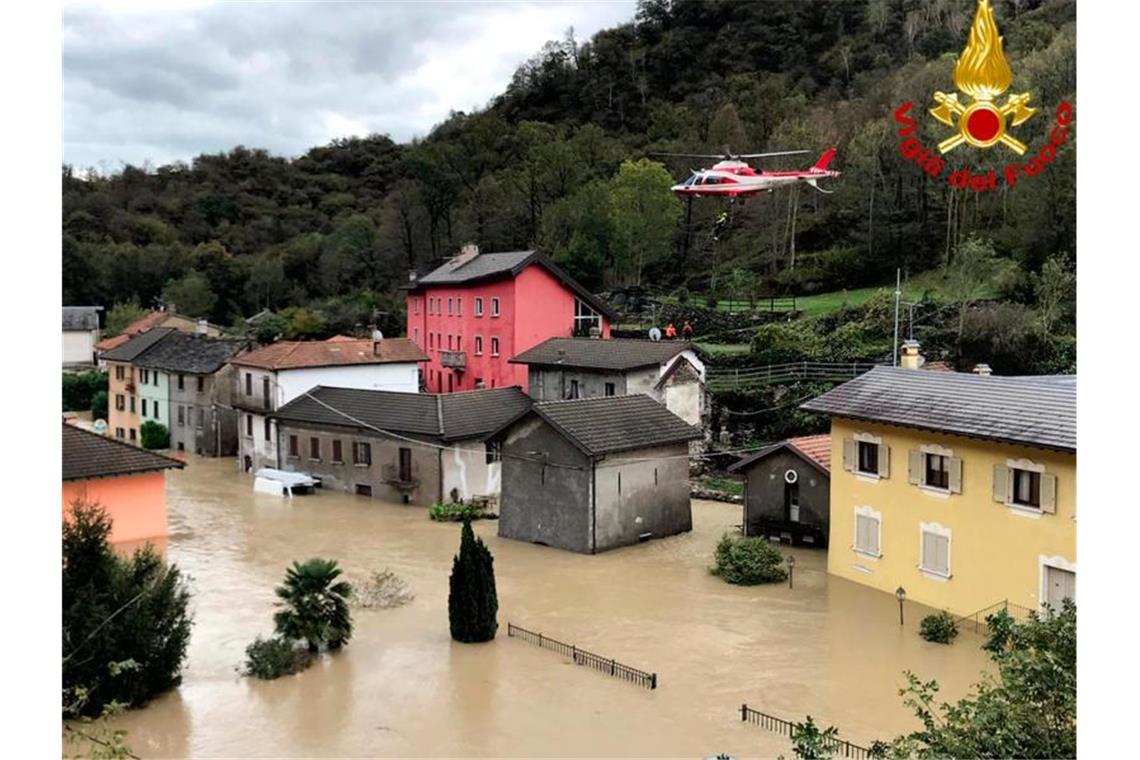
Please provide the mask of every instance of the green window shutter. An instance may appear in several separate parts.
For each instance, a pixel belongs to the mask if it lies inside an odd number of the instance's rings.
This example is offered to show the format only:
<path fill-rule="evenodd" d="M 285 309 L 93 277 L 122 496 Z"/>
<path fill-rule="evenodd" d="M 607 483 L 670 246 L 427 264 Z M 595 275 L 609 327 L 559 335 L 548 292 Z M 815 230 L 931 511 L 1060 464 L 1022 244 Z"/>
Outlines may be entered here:
<path fill-rule="evenodd" d="M 855 458 L 855 442 L 853 438 L 844 438 L 843 443 L 843 468 L 848 471 L 854 470 Z"/>
<path fill-rule="evenodd" d="M 951 493 L 960 494 L 962 491 L 962 460 L 958 457 L 951 457 L 949 460 L 949 489 Z"/>
<path fill-rule="evenodd" d="M 1009 500 L 1009 468 L 1004 465 L 998 464 L 993 466 L 993 490 L 992 495 L 994 501 L 1004 504 Z"/>
<path fill-rule="evenodd" d="M 908 450 L 908 482 L 913 485 L 921 485 L 923 481 L 923 453 L 919 450 Z"/>
<path fill-rule="evenodd" d="M 1056 514 L 1056 476 L 1051 474 L 1042 473 L 1040 477 L 1040 505 L 1042 512 Z"/>
<path fill-rule="evenodd" d="M 885 478 L 889 477 L 890 449 L 886 444 L 878 444 L 878 473 L 880 477 Z"/>

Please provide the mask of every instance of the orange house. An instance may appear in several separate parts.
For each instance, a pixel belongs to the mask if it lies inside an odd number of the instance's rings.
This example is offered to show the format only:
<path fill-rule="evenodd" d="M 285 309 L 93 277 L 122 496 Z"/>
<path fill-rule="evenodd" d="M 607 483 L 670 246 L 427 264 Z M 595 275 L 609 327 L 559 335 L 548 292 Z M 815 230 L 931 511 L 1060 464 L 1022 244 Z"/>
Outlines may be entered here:
<path fill-rule="evenodd" d="M 168 533 L 165 482 L 165 470 L 172 468 L 183 468 L 182 462 L 63 423 L 62 438 L 62 508 L 65 520 L 75 500 L 100 503 L 112 520 L 111 543 L 121 546 L 139 544 L 149 541 L 163 547 Z"/>

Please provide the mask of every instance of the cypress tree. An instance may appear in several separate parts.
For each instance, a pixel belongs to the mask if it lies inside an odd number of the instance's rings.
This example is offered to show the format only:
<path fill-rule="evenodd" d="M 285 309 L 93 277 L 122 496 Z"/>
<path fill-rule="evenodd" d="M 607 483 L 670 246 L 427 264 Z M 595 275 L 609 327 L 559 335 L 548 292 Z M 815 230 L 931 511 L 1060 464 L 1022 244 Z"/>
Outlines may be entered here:
<path fill-rule="evenodd" d="M 449 596 L 448 605 L 451 636 L 455 640 L 467 643 L 487 641 L 494 639 L 497 629 L 497 616 L 498 606 L 492 555 L 481 539 L 475 537 L 470 520 L 463 520 L 459 553 L 455 556 L 449 583 Z"/>

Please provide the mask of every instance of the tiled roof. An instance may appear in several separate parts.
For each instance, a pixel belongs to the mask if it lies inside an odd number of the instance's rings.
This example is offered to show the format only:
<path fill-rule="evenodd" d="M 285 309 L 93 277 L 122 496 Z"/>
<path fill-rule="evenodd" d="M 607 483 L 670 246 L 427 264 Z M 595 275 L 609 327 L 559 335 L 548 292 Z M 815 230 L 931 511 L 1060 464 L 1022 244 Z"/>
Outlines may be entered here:
<path fill-rule="evenodd" d="M 95 344 L 95 348 L 100 351 L 106 352 L 119 346 L 128 341 L 133 336 L 126 334 L 121 334 L 102 339 Z"/>
<path fill-rule="evenodd" d="M 689 424 L 647 395 L 628 395 L 535 403 L 533 411 L 565 435 L 587 455 L 597 455 L 684 442 L 702 437 L 702 432 Z"/>
<path fill-rule="evenodd" d="M 194 374 L 212 374 L 218 371 L 246 345 L 245 341 L 220 339 L 175 331 L 138 356 L 134 363 L 138 366 L 172 372 Z"/>
<path fill-rule="evenodd" d="M 108 351 L 125 342 L 132 336 L 162 325 L 163 321 L 170 315 L 167 311 L 153 310 L 131 323 L 116 336 L 108 337 L 96 344 L 96 348 L 102 351 Z"/>
<path fill-rule="evenodd" d="M 403 434 L 426 436 L 446 441 L 482 437 L 494 431 L 529 408 L 532 400 L 516 386 L 443 394 L 427 394 L 341 388 L 319 386 L 286 404 L 272 416 L 277 419 L 320 426 L 329 425 L 362 429 L 376 428 Z"/>
<path fill-rule="evenodd" d="M 426 361 L 430 358 L 409 338 L 384 338 L 379 343 L 379 354 L 375 350 L 372 339 L 356 339 L 350 340 L 334 339 L 326 341 L 280 341 L 244 354 L 231 362 L 240 365 L 273 370 L 329 366 L 416 362 Z"/>
<path fill-rule="evenodd" d="M 690 343 L 683 341 L 659 341 L 632 339 L 602 339 L 555 337 L 547 340 L 513 357 L 509 362 L 521 364 L 609 370 L 628 370 L 646 366 L 655 366 L 665 363 L 681 352 L 692 347 Z"/>
<path fill-rule="evenodd" d="M 132 337 L 122 344 L 104 353 L 103 358 L 110 361 L 127 362 L 132 362 L 161 340 L 176 331 L 172 328 L 155 328 Z"/>
<path fill-rule="evenodd" d="M 463 285 L 515 276 L 530 264 L 538 264 L 546 269 L 565 286 L 573 291 L 594 309 L 612 321 L 617 315 L 606 303 L 594 295 L 542 253 L 534 250 L 482 253 L 465 260 L 448 262 L 416 280 L 411 286 L 412 291 L 424 286 L 443 285 Z"/>
<path fill-rule="evenodd" d="M 64 423 L 62 433 L 62 479 L 66 481 L 140 473 L 172 468 L 183 468 L 183 463 L 168 457 Z"/>
<path fill-rule="evenodd" d="M 101 307 L 89 306 L 63 306 L 62 311 L 62 331 L 86 331 L 99 329 L 99 322 L 98 313 Z"/>
<path fill-rule="evenodd" d="M 874 421 L 908 427 L 1071 452 L 1076 452 L 1076 376 L 981 376 L 970 373 L 927 372 L 898 368 L 878 367 L 863 375 L 841 385 L 802 405 L 802 409 L 850 419 Z"/>
<path fill-rule="evenodd" d="M 766 458 L 773 453 L 784 450 L 790 450 L 825 474 L 830 474 L 831 444 L 830 435 L 826 434 L 790 438 L 765 447 L 754 453 L 745 457 L 728 468 L 730 472 L 737 472 L 747 469 L 757 462 Z"/>

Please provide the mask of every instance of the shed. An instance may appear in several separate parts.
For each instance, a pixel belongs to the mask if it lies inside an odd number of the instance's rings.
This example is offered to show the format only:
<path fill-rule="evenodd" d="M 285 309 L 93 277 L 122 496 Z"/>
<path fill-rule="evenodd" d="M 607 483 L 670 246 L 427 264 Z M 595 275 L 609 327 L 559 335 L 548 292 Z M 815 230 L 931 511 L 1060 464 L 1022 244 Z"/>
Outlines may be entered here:
<path fill-rule="evenodd" d="M 829 434 L 821 434 L 787 439 L 766 447 L 732 465 L 728 470 L 745 475 L 743 526 L 745 535 L 770 537 L 796 544 L 826 546 L 829 529 L 829 516 L 831 441 Z"/>

